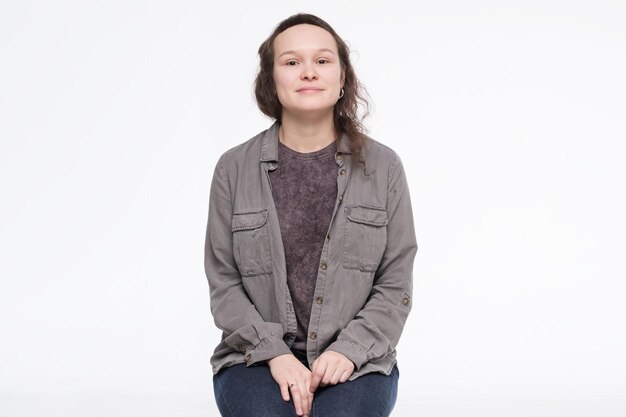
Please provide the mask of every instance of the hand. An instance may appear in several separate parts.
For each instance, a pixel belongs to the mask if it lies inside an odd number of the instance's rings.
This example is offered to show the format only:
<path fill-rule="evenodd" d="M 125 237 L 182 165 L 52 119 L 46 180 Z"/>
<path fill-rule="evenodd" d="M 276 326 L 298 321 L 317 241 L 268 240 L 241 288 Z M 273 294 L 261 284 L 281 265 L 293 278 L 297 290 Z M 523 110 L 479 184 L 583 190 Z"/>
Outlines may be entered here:
<path fill-rule="evenodd" d="M 297 414 L 300 416 L 308 417 L 312 406 L 313 398 L 313 392 L 309 390 L 311 379 L 311 371 L 306 367 L 292 354 L 284 354 L 271 359 L 268 362 L 272 376 L 280 388 L 283 400 L 289 401 L 291 395 Z"/>
<path fill-rule="evenodd" d="M 355 366 L 352 361 L 342 354 L 332 351 L 327 351 L 323 353 L 313 362 L 311 371 L 312 375 L 311 383 L 309 389 L 312 394 L 319 386 L 335 385 L 338 383 L 344 383 L 352 375 Z"/>

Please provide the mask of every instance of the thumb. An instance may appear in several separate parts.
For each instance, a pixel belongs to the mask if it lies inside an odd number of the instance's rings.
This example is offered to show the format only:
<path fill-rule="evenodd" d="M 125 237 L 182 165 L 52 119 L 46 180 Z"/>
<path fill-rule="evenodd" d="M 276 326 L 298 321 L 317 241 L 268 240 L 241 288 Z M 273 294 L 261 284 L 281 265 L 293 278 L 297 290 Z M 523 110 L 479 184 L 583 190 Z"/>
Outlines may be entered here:
<path fill-rule="evenodd" d="M 311 369 L 312 374 L 314 372 L 318 362 L 319 357 L 318 359 L 315 359 L 312 364 Z"/>

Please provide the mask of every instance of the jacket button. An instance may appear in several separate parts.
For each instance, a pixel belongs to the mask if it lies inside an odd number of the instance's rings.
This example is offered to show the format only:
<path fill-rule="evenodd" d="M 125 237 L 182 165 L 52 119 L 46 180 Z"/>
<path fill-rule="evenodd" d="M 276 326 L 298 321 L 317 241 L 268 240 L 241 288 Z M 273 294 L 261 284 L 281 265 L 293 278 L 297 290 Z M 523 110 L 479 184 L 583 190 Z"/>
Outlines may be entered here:
<path fill-rule="evenodd" d="M 316 299 L 316 303 L 318 304 L 322 304 L 323 302 L 323 297 L 317 297 Z"/>
<path fill-rule="evenodd" d="M 340 172 L 340 175 L 345 175 L 346 174 L 346 170 L 344 169 L 343 168 Z"/>
<path fill-rule="evenodd" d="M 312 332 L 310 335 L 310 339 L 315 340 L 317 336 L 315 332 Z"/>
<path fill-rule="evenodd" d="M 327 265 L 324 263 L 322 263 L 321 266 L 320 266 L 322 270 L 326 270 L 327 269 Z"/>
<path fill-rule="evenodd" d="M 409 302 L 409 298 L 405 297 L 402 301 L 403 306 L 404 305 L 407 305 Z"/>
<path fill-rule="evenodd" d="M 342 195 L 339 195 L 338 198 L 338 199 L 341 203 L 342 199 Z"/>
<path fill-rule="evenodd" d="M 341 161 L 343 159 L 343 155 L 342 154 L 338 154 L 336 158 L 337 160 Z"/>
<path fill-rule="evenodd" d="M 247 348 L 243 347 L 241 348 L 241 352 L 245 354 L 246 353 L 246 349 Z"/>

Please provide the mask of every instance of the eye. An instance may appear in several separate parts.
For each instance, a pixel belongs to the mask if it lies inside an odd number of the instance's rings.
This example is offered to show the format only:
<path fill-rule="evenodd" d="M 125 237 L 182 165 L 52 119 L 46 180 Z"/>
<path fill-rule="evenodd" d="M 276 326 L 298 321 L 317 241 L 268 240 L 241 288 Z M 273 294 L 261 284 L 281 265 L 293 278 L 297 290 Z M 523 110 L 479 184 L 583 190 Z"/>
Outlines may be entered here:
<path fill-rule="evenodd" d="M 290 66 L 294 66 L 290 64 L 293 63 L 295 64 L 297 62 L 294 60 L 290 60 L 286 62 L 286 65 Z"/>
<path fill-rule="evenodd" d="M 326 59 L 319 59 L 321 60 L 317 60 L 319 61 L 317 62 L 324 61 L 324 63 L 328 63 L 328 60 Z"/>

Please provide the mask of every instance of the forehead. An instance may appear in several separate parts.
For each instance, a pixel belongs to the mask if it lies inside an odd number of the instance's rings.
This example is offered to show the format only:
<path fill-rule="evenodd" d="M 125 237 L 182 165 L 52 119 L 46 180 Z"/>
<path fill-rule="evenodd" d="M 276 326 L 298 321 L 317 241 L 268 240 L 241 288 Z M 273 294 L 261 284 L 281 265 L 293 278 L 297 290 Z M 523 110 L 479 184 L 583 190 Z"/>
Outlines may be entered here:
<path fill-rule="evenodd" d="M 325 48 L 337 53 L 337 46 L 335 40 L 331 34 L 324 29 L 314 25 L 306 24 L 300 24 L 291 27 L 280 33 L 275 39 L 273 44 L 275 58 L 284 52 L 289 51 L 301 52 L 303 53 L 316 51 Z"/>

